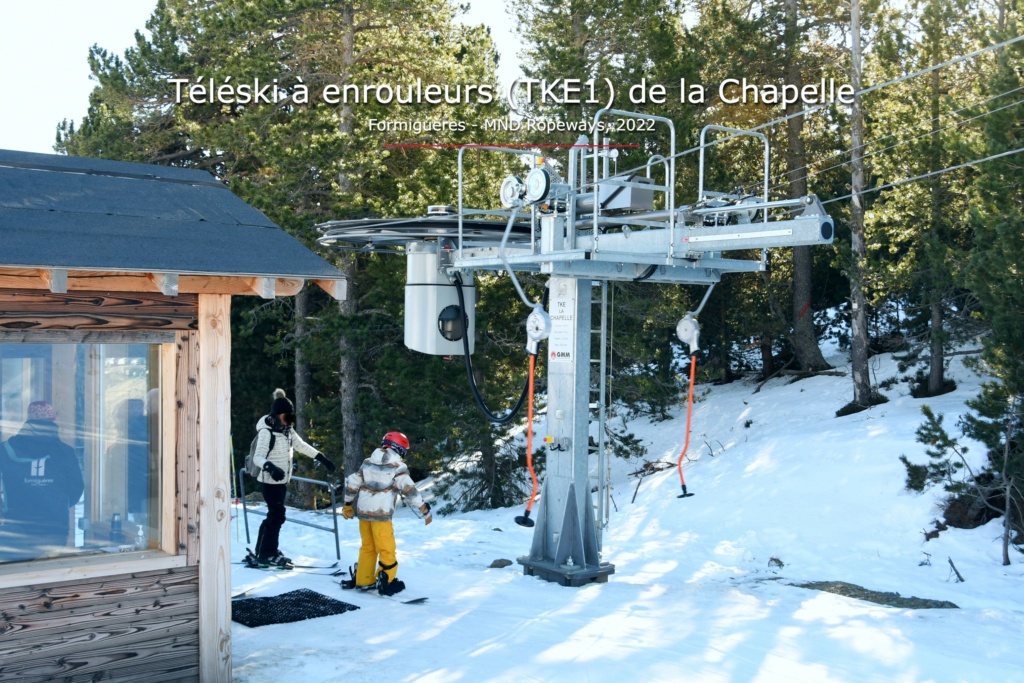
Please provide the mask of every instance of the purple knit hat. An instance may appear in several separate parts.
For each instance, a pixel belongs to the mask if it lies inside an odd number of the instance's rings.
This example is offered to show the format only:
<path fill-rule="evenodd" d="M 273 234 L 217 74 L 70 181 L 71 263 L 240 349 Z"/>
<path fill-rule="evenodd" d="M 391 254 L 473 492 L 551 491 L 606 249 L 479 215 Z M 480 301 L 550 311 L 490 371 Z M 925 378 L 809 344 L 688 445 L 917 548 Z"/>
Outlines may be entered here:
<path fill-rule="evenodd" d="M 47 420 L 54 421 L 56 418 L 56 413 L 54 407 L 49 403 L 45 401 L 34 401 L 28 405 L 28 420 Z"/>

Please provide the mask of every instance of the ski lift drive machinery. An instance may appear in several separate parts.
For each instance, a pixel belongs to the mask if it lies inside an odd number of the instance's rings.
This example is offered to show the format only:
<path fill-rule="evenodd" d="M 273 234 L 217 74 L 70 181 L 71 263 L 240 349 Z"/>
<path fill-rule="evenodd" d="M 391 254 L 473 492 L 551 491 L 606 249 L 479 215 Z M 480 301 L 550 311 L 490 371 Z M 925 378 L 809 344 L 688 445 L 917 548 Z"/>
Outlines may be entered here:
<path fill-rule="evenodd" d="M 676 143 L 673 122 L 664 117 L 604 108 L 594 115 L 592 131 L 604 130 L 600 120 L 608 117 L 646 119 L 666 128 L 670 145 L 666 155 L 655 154 L 635 172 L 613 173 L 610 168 L 617 152 L 605 137 L 603 143 L 582 136 L 568 150 L 563 175 L 536 150 L 477 145 L 462 147 L 458 154 L 458 205 L 430 207 L 427 217 L 333 221 L 319 225 L 320 243 L 350 250 L 393 251 L 407 255 L 405 337 L 408 348 L 431 354 L 454 355 L 472 353 L 475 328 L 473 274 L 477 271 L 506 272 L 531 313 L 524 325 L 527 352 L 547 362 L 547 411 L 542 433 L 548 460 L 536 517 L 517 517 L 517 522 L 534 528 L 530 552 L 518 559 L 524 573 L 569 586 L 606 581 L 615 566 L 600 559 L 601 531 L 608 518 L 605 437 L 608 283 L 622 280 L 709 286 L 697 310 L 684 312 L 676 333 L 696 353 L 699 337 L 697 317 L 722 274 L 765 270 L 768 248 L 832 244 L 835 225 L 815 195 L 783 200 L 769 199 L 769 141 L 762 133 L 707 125 L 700 134 L 697 200 L 692 205 L 676 206 Z M 751 138 L 763 146 L 763 177 L 759 193 L 709 191 L 704 186 L 705 149 L 734 138 Z M 506 177 L 497 191 L 500 208 L 478 209 L 464 206 L 465 150 L 520 156 L 528 173 Z M 546 301 L 531 301 L 520 285 L 516 273 L 533 272 L 548 276 Z M 591 482 L 591 424 L 596 421 L 596 486 Z M 599 365 L 599 386 L 591 387 L 591 363 Z M 728 135 L 711 144 L 706 139 L 712 131 Z"/>

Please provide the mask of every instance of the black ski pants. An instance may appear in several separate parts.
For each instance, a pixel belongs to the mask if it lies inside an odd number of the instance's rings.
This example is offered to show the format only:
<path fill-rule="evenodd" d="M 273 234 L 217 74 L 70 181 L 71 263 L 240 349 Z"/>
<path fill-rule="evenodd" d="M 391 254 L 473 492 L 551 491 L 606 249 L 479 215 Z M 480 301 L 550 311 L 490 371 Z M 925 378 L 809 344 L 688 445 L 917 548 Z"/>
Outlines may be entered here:
<path fill-rule="evenodd" d="M 262 483 L 262 493 L 267 506 L 267 516 L 260 526 L 256 547 L 256 555 L 261 559 L 268 559 L 279 553 L 279 538 L 280 530 L 286 520 L 284 503 L 288 487 L 284 484 L 276 484 Z"/>

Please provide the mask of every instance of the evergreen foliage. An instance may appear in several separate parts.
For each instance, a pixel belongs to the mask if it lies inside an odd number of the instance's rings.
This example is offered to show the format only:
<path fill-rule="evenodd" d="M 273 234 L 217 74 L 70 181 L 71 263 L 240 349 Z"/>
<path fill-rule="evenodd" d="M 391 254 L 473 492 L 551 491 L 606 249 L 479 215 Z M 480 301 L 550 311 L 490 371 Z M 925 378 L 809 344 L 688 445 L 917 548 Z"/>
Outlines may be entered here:
<path fill-rule="evenodd" d="M 941 484 L 947 492 L 958 494 L 964 492 L 965 484 L 962 477 L 966 462 L 964 457 L 968 449 L 950 436 L 943 426 L 943 414 L 936 415 L 928 405 L 923 405 L 921 409 L 926 421 L 916 429 L 916 440 L 925 446 L 925 452 L 930 458 L 926 466 L 912 463 L 904 454 L 900 458 L 908 472 L 907 489 L 921 492 L 929 484 Z"/>
<path fill-rule="evenodd" d="M 950 494 L 945 503 L 945 520 L 948 525 L 971 529 L 995 518 L 1003 517 L 1003 564 L 1009 564 L 1009 549 L 1011 545 L 1024 545 L 1024 520 L 1020 482 L 1024 474 L 1024 449 L 1021 445 L 1021 407 L 1019 401 L 1006 395 L 1003 383 L 985 383 L 981 395 L 967 402 L 973 412 L 964 416 L 960 426 L 964 435 L 982 442 L 987 448 L 988 462 L 976 470 L 970 467 L 965 455 L 969 450 L 948 434 L 942 424 L 943 415 L 937 415 L 926 405 L 921 408 L 926 420 L 916 431 L 917 441 L 923 444 L 930 460 L 925 464 L 914 463 L 905 454 L 899 457 L 907 471 L 906 488 L 921 492 L 930 484 L 940 484 Z"/>
<path fill-rule="evenodd" d="M 945 375 L 945 353 L 951 345 L 961 344 L 971 329 L 968 313 L 974 306 L 972 294 L 957 282 L 970 242 L 967 195 L 971 171 L 964 169 L 879 194 L 868 215 L 870 299 L 874 307 L 897 306 L 903 315 L 892 327 L 894 333 L 915 342 L 907 360 L 927 365 L 926 375 L 914 386 L 915 396 L 934 396 L 950 390 Z M 893 86 L 891 94 L 872 98 L 869 132 L 880 141 L 868 150 L 875 172 L 886 178 L 920 175 L 965 159 L 964 146 L 978 133 L 962 126 L 950 112 L 964 109 L 966 104 L 977 100 L 979 90 L 978 75 L 969 64 L 960 64 Z M 871 63 L 871 70 L 886 80 L 897 76 L 909 64 L 916 69 L 925 68 L 978 48 L 979 20 L 960 0 L 928 0 L 915 3 L 894 18 L 895 31 L 883 36 L 883 45 Z M 919 40 L 910 40 L 910 33 L 919 32 Z"/>

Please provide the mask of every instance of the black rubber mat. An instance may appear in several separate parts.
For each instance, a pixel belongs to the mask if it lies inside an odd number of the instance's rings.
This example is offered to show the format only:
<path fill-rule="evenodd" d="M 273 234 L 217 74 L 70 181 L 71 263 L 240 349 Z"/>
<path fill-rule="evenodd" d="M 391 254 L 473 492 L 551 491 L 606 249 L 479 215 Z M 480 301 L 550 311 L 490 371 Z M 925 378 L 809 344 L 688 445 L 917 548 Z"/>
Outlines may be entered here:
<path fill-rule="evenodd" d="M 249 627 L 256 627 L 271 624 L 289 623 L 314 618 L 338 614 L 360 608 L 357 606 L 337 600 L 308 589 L 300 589 L 276 596 L 238 599 L 232 601 L 232 620 Z"/>

